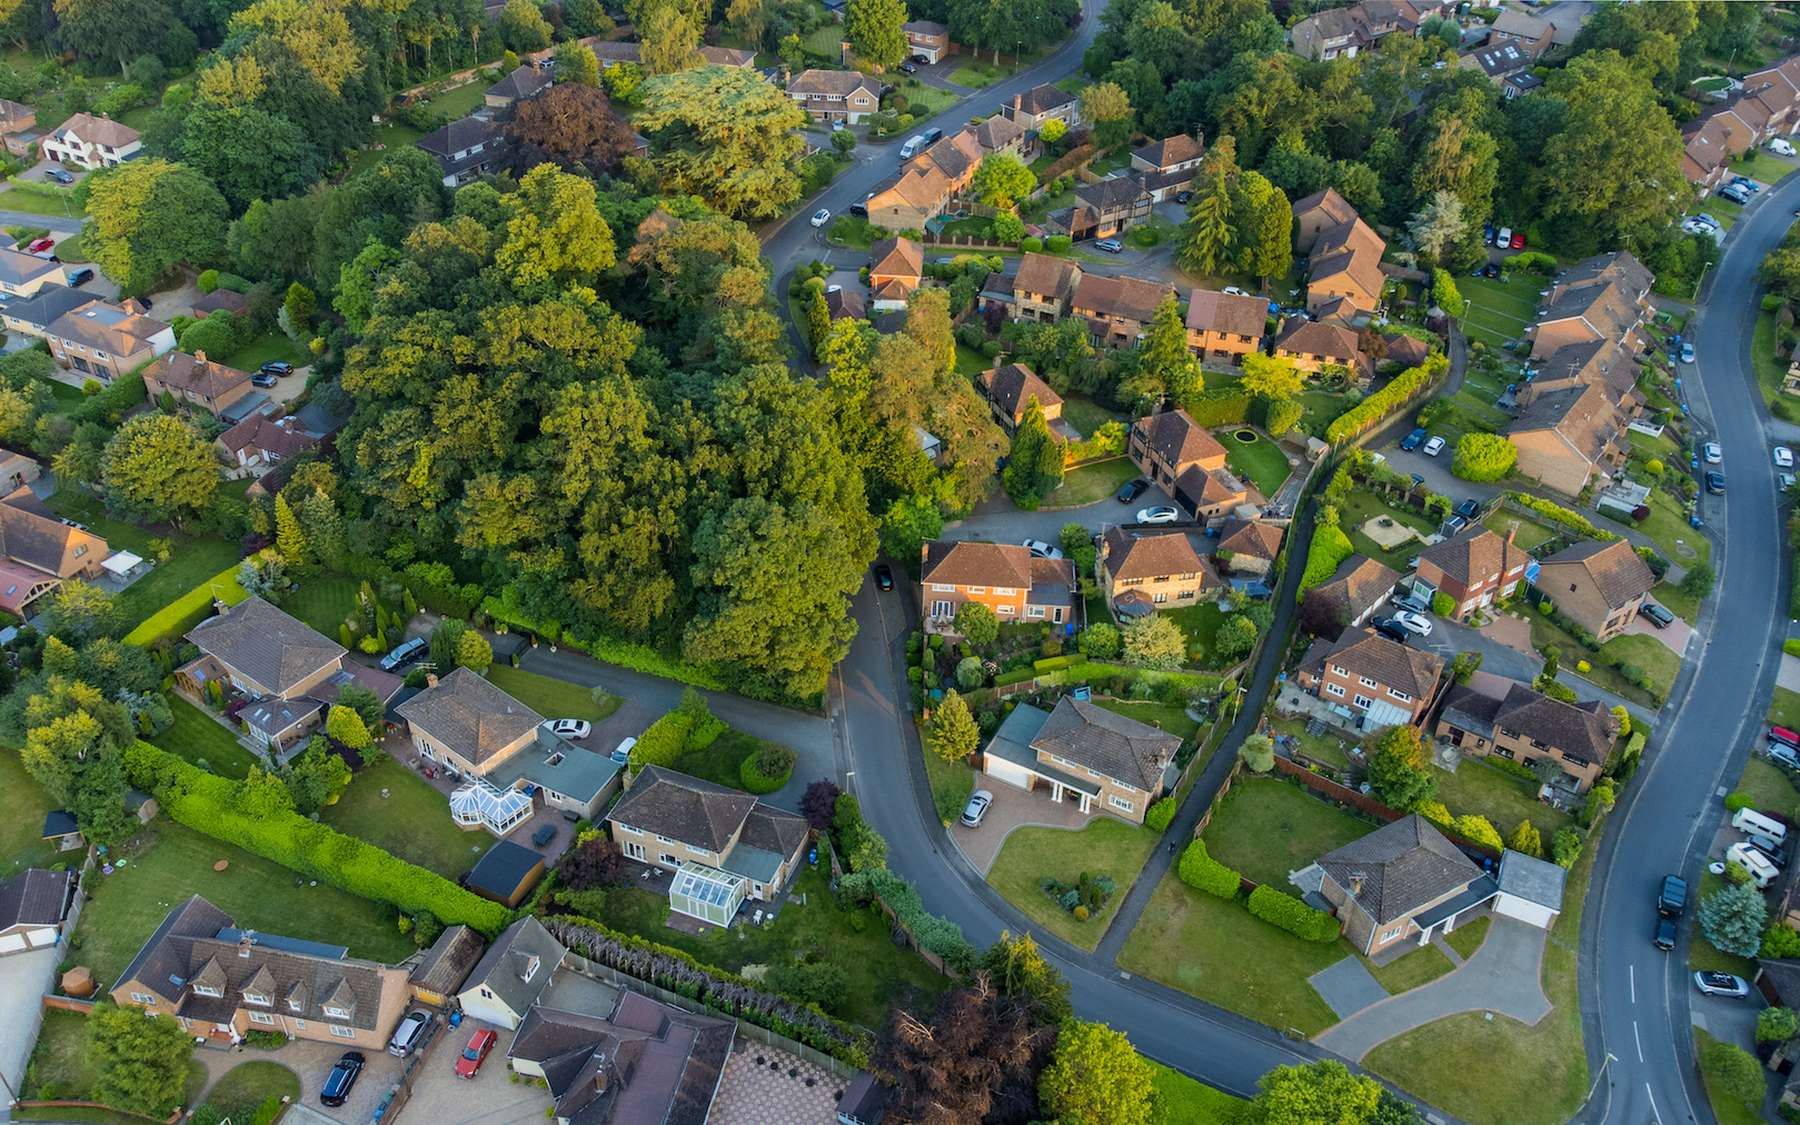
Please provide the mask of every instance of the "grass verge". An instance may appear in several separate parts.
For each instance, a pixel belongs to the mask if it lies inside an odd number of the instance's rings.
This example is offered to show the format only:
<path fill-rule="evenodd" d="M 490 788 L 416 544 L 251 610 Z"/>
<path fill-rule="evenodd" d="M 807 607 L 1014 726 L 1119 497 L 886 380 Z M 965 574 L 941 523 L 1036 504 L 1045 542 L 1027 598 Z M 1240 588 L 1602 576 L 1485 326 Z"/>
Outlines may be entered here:
<path fill-rule="evenodd" d="M 1105 816 L 1095 816 L 1085 828 L 1077 831 L 1044 827 L 1021 827 L 1008 836 L 988 873 L 986 881 L 1035 922 L 1083 949 L 1094 949 L 1157 842 L 1157 835 L 1150 830 Z M 1096 914 L 1081 922 L 1040 889 L 1047 877 L 1072 885 L 1083 872 L 1112 877 L 1116 891 Z"/>
<path fill-rule="evenodd" d="M 1049 509 L 1082 507 L 1109 498 L 1125 483 L 1138 475 L 1138 468 L 1128 457 L 1120 456 L 1103 461 L 1095 462 L 1067 470 L 1062 483 L 1045 500 L 1043 507 Z"/>
<path fill-rule="evenodd" d="M 590 688 L 500 664 L 490 667 L 489 677 L 494 684 L 518 700 L 547 718 L 576 718 L 598 723 L 614 714 L 623 703 L 619 697 L 607 694 L 602 702 L 596 703 Z"/>
<path fill-rule="evenodd" d="M 1719 1125 L 1757 1125 L 1764 1120 L 1759 1111 L 1731 1097 L 1723 1089 L 1718 1067 L 1710 1056 L 1723 1044 L 1703 1030 L 1694 1028 L 1695 1053 L 1710 1105 Z"/>
<path fill-rule="evenodd" d="M 1221 1125 L 1232 1120 L 1247 1105 L 1245 1101 L 1206 1085 L 1153 1060 L 1146 1060 L 1152 1068 L 1154 1085 L 1161 1108 L 1160 1125 Z"/>

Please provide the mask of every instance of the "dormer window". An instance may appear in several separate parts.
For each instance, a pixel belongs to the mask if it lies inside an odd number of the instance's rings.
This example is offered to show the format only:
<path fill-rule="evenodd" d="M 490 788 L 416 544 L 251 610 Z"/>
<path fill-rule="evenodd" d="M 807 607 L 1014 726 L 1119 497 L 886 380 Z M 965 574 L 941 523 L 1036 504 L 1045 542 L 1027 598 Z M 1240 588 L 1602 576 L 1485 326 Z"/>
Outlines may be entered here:
<path fill-rule="evenodd" d="M 352 1014 L 346 1009 L 330 1006 L 324 1006 L 323 1011 L 324 1015 L 328 1018 L 344 1020 L 348 1020 Z"/>
<path fill-rule="evenodd" d="M 298 1012 L 304 1011 L 304 1006 L 302 1001 L 296 997 L 291 997 L 287 1002 L 288 1006 L 291 1011 Z"/>
<path fill-rule="evenodd" d="M 268 995 L 249 991 L 244 991 L 242 995 L 244 1002 L 248 1004 L 263 1006 L 270 1006 L 272 1001 Z"/>
<path fill-rule="evenodd" d="M 205 985 L 195 984 L 192 989 L 198 995 L 216 998 L 222 997 L 222 991 L 217 988 Z"/>

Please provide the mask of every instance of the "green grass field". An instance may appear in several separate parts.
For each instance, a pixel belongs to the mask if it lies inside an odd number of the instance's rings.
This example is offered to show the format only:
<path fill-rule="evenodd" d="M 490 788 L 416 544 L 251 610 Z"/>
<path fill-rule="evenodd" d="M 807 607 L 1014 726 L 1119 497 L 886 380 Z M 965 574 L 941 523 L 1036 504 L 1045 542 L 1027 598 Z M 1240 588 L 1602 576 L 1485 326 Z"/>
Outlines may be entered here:
<path fill-rule="evenodd" d="M 1666 699 L 1681 666 L 1681 658 L 1654 637 L 1640 634 L 1631 634 L 1613 638 L 1600 647 L 1603 656 L 1621 662 L 1633 664 L 1645 670 L 1653 685 L 1653 693 L 1659 699 Z"/>
<path fill-rule="evenodd" d="M 0 747 L 0 790 L 8 797 L 8 813 L 0 819 L 0 873 L 9 874 L 19 868 L 44 865 L 55 861 L 57 854 L 55 847 L 41 839 L 42 821 L 51 808 L 42 789 L 25 770 L 19 750 L 9 747 Z"/>
<path fill-rule="evenodd" d="M 576 718 L 598 723 L 614 714 L 623 702 L 619 697 L 608 695 L 600 702 L 596 702 L 589 688 L 496 663 L 489 671 L 489 679 L 504 691 L 547 718 Z"/>
<path fill-rule="evenodd" d="M 1765 185 L 1773 185 L 1795 170 L 1795 162 L 1780 157 L 1764 149 L 1758 148 L 1746 154 L 1732 163 L 1729 170 L 1734 175 L 1744 175 Z"/>
<path fill-rule="evenodd" d="M 1290 474 L 1290 466 L 1286 455 L 1272 440 L 1245 429 L 1222 433 L 1219 437 L 1227 452 L 1227 464 L 1232 472 L 1252 483 L 1267 498 L 1273 498 Z M 1235 437 L 1238 432 L 1254 435 L 1254 440 L 1247 443 Z"/>
<path fill-rule="evenodd" d="M 235 1066 L 205 1092 L 206 1101 L 234 1121 L 248 1121 L 267 1098 L 297 1100 L 300 1093 L 299 1077 L 288 1067 L 273 1061 L 250 1061 Z"/>
<path fill-rule="evenodd" d="M 1373 831 L 1376 826 L 1313 797 L 1297 784 L 1273 778 L 1241 778 L 1216 806 L 1204 836 L 1210 855 L 1252 880 L 1286 891 L 1288 873 L 1306 867 L 1320 856 Z"/>
<path fill-rule="evenodd" d="M 925 749 L 923 756 L 926 772 L 933 797 L 934 808 L 943 824 L 949 824 L 960 816 L 975 787 L 975 772 L 964 762 L 953 762 Z"/>
<path fill-rule="evenodd" d="M 293 364 L 297 368 L 311 362 L 312 357 L 308 353 L 294 345 L 285 334 L 278 330 L 272 330 L 244 345 L 222 361 L 229 366 L 254 373 L 264 362 L 283 361 Z M 290 380 L 300 378 L 298 374 L 286 376 Z"/>
<path fill-rule="evenodd" d="M 157 611 L 206 580 L 230 567 L 241 556 L 237 544 L 218 539 L 199 539 L 175 545 L 168 561 L 157 565 L 147 574 L 128 587 L 116 600 L 123 626 L 128 631 Z"/>
<path fill-rule="evenodd" d="M 1730 1097 L 1722 1088 L 1710 1055 L 1721 1043 L 1699 1027 L 1693 1031 L 1697 1061 L 1713 1114 L 1721 1125 L 1758 1125 L 1765 1120 L 1758 1108 L 1749 1106 Z M 1769 1076 L 1764 1072 L 1765 1083 Z"/>
<path fill-rule="evenodd" d="M 1509 837 L 1521 819 L 1529 818 L 1546 841 L 1559 829 L 1574 824 L 1568 815 L 1536 800 L 1534 785 L 1471 759 L 1463 759 L 1454 773 L 1433 769 L 1433 775 L 1437 780 L 1436 798 L 1457 815 L 1477 814 L 1486 817 L 1504 837 Z"/>
<path fill-rule="evenodd" d="M 1383 549 L 1361 531 L 1362 525 L 1373 517 L 1386 516 L 1414 529 L 1423 537 L 1436 532 L 1436 524 L 1413 511 L 1390 506 L 1373 493 L 1359 491 L 1351 494 L 1340 506 L 1340 527 L 1345 531 L 1358 552 L 1383 563 L 1400 574 L 1408 573 L 1407 561 L 1423 549 L 1423 542 L 1417 538 L 1408 540 L 1391 551 Z"/>
<path fill-rule="evenodd" d="M 282 607 L 285 611 L 326 636 L 335 640 L 339 638 L 339 627 L 356 607 L 360 583 L 356 579 L 327 575 L 312 575 L 301 582 L 298 588 L 286 595 Z"/>
<path fill-rule="evenodd" d="M 186 700 L 171 693 L 168 697 L 175 723 L 167 730 L 150 740 L 155 745 L 174 754 L 191 763 L 226 777 L 241 779 L 256 765 L 266 765 L 240 743 L 234 735 L 209 715 Z"/>
<path fill-rule="evenodd" d="M 1307 391 L 1298 396 L 1304 412 L 1298 428 L 1312 435 L 1322 437 L 1330 422 L 1349 409 L 1350 404 L 1345 396 L 1340 393 L 1325 391 Z"/>
<path fill-rule="evenodd" d="M 1128 457 L 1120 456 L 1103 461 L 1094 462 L 1067 470 L 1062 483 L 1044 500 L 1044 508 L 1068 508 L 1085 506 L 1111 497 L 1123 484 L 1138 475 L 1138 468 Z"/>
<path fill-rule="evenodd" d="M 1063 419 L 1071 425 L 1085 437 L 1092 437 L 1097 430 L 1108 422 L 1125 421 L 1119 415 L 1101 406 L 1085 396 L 1071 394 L 1064 398 L 1062 414 Z"/>
<path fill-rule="evenodd" d="M 1188 716 L 1182 707 L 1150 701 L 1124 700 L 1097 697 L 1095 701 L 1100 707 L 1156 727 L 1185 741 L 1194 738 L 1200 725 Z"/>
<path fill-rule="evenodd" d="M 1522 549 L 1529 551 L 1555 537 L 1558 533 L 1549 526 L 1507 510 L 1501 509 L 1494 512 L 1483 521 L 1485 527 L 1503 537 L 1510 531 L 1514 534 L 1515 543 Z"/>
<path fill-rule="evenodd" d="M 363 839 L 401 858 L 453 879 L 469 870 L 494 841 L 485 831 L 460 829 L 451 817 L 446 796 L 405 765 L 391 758 L 360 770 L 337 803 L 320 810 L 319 819 L 339 831 Z"/>
<path fill-rule="evenodd" d="M 57 491 L 46 502 L 46 506 L 60 516 L 73 519 L 85 525 L 96 534 L 103 536 L 114 549 L 127 549 L 146 557 L 153 557 L 154 553 L 150 545 L 155 536 L 139 527 L 107 515 L 103 504 L 99 498 L 89 493 L 64 488 Z"/>
<path fill-rule="evenodd" d="M 66 195 L 42 194 L 13 186 L 0 193 L 0 209 L 34 214 L 79 219 L 83 217 L 83 210 L 74 204 L 73 189 L 65 189 Z"/>
<path fill-rule="evenodd" d="M 91 1097 L 98 1074 L 93 1061 L 91 1041 L 85 1014 L 49 1009 L 44 1012 L 43 1023 L 27 1069 L 25 1095 L 33 1099 L 52 1100 L 62 1098 L 86 1100 Z M 146 1125 L 149 1119 L 125 1114 L 88 1110 L 96 1116 L 69 1117 L 67 1109 L 37 1110 L 52 1120 Z M 206 1083 L 207 1070 L 197 1059 L 190 1059 L 183 1105 L 192 1106 Z"/>
<path fill-rule="evenodd" d="M 1032 920 L 1071 943 L 1090 950 L 1095 947 L 1157 842 L 1157 835 L 1147 829 L 1105 816 L 1096 816 L 1080 831 L 1043 827 L 1021 827 L 1008 836 L 986 877 L 989 883 Z M 1096 915 L 1081 922 L 1044 893 L 1040 886 L 1047 877 L 1072 885 L 1082 872 L 1113 877 L 1116 891 Z"/>
<path fill-rule="evenodd" d="M 1777 687 L 1768 714 L 1768 718 L 1770 722 L 1792 729 L 1800 728 L 1800 693 L 1788 689 Z"/>
<path fill-rule="evenodd" d="M 1462 323 L 1465 332 L 1471 340 L 1479 340 L 1491 347 L 1498 348 L 1517 338 L 1534 319 L 1543 279 L 1527 271 L 1516 271 L 1505 280 L 1465 277 L 1455 278 L 1458 290 L 1468 303 Z"/>
<path fill-rule="evenodd" d="M 1154 1075 L 1154 1085 L 1160 1104 L 1161 1116 L 1157 1119 L 1160 1125 L 1229 1125 L 1246 1104 L 1243 1100 L 1203 1084 L 1153 1060 L 1148 1060 Z"/>

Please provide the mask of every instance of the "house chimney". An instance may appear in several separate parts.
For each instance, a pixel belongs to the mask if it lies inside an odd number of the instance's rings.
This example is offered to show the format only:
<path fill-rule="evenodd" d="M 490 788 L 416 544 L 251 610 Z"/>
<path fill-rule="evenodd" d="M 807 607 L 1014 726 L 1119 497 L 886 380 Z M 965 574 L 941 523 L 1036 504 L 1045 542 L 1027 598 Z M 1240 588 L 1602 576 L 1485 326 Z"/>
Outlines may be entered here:
<path fill-rule="evenodd" d="M 1514 540 L 1516 534 L 1517 526 L 1516 522 L 1509 525 L 1505 538 L 1505 543 L 1509 548 L 1513 546 Z"/>
<path fill-rule="evenodd" d="M 603 1054 L 599 1054 L 596 1059 L 597 1064 L 594 1076 L 594 1088 L 597 1092 L 604 1093 L 609 1088 L 611 1064 L 610 1060 Z"/>
<path fill-rule="evenodd" d="M 434 688 L 438 686 L 439 678 L 434 672 L 426 674 L 426 680 L 427 688 Z"/>
<path fill-rule="evenodd" d="M 246 959 L 250 957 L 252 948 L 255 944 L 254 931 L 246 930 L 241 932 L 238 941 L 238 957 Z"/>
<path fill-rule="evenodd" d="M 1354 873 L 1350 876 L 1349 883 L 1349 890 L 1352 898 L 1359 897 L 1363 886 L 1365 877 L 1360 873 Z"/>
<path fill-rule="evenodd" d="M 202 350 L 197 350 L 194 355 L 196 366 L 203 367 L 206 365 L 207 361 L 206 353 Z"/>

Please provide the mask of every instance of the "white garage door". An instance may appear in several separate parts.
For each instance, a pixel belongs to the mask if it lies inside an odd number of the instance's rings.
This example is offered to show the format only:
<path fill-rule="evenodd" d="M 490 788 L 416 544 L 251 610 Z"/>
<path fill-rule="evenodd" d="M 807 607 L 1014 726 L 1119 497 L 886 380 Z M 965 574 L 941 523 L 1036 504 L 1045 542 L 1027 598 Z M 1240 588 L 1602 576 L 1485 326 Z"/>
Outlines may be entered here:
<path fill-rule="evenodd" d="M 989 753 L 985 758 L 985 772 L 990 776 L 1020 788 L 1031 788 L 1033 775 L 1022 766 Z"/>
<path fill-rule="evenodd" d="M 0 935 L 0 954 L 12 953 L 22 951 L 28 947 L 23 933 L 14 933 Z"/>
<path fill-rule="evenodd" d="M 1541 929 L 1548 929 L 1554 921 L 1556 914 L 1548 908 L 1508 894 L 1500 894 L 1495 898 L 1493 908 L 1497 914 L 1522 921 Z"/>

